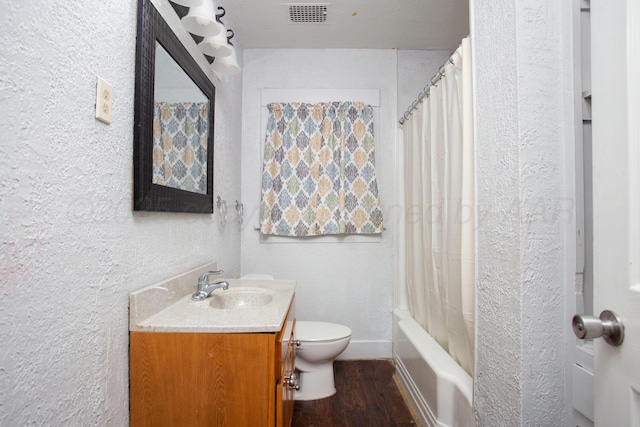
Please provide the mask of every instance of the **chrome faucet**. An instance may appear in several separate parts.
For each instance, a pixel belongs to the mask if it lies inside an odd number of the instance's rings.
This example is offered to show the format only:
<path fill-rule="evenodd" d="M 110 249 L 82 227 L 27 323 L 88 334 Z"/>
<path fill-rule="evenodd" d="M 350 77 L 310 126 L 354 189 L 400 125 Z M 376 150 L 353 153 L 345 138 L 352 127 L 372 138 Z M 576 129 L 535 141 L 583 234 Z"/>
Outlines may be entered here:
<path fill-rule="evenodd" d="M 217 270 L 215 271 L 208 271 L 204 273 L 199 277 L 198 282 L 196 286 L 196 291 L 192 296 L 192 300 L 200 301 L 208 297 L 215 289 L 222 288 L 223 290 L 227 290 L 230 284 L 226 281 L 218 281 L 213 283 L 209 283 L 209 277 L 212 275 L 218 275 L 222 273 L 222 270 Z"/>

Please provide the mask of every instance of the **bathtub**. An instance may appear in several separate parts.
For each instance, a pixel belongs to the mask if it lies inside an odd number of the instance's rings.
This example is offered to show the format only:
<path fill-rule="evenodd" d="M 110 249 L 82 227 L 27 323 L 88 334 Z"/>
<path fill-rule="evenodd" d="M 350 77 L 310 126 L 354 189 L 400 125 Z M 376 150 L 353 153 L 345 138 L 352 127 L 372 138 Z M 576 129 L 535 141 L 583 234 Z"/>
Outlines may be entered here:
<path fill-rule="evenodd" d="M 393 355 L 396 366 L 396 373 L 399 383 L 420 421 L 425 426 L 475 427 L 472 402 L 473 383 L 472 377 L 453 360 L 450 355 L 410 316 L 409 310 L 395 309 L 393 317 L 394 340 L 393 345 Z"/>

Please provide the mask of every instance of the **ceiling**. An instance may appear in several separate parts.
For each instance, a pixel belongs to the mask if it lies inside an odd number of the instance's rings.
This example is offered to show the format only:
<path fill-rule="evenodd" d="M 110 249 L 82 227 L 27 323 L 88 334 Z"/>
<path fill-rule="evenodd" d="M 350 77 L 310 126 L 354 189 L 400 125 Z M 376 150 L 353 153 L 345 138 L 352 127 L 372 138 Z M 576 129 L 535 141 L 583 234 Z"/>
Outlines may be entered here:
<path fill-rule="evenodd" d="M 233 41 L 244 48 L 335 48 L 388 49 L 392 48 L 414 50 L 454 50 L 462 38 L 468 34 L 468 0 L 343 0 L 312 2 L 307 0 L 293 3 L 280 0 L 221 0 L 215 4 L 226 7 L 226 16 L 221 20 L 236 33 Z M 289 19 L 289 5 L 327 5 L 326 23 L 291 23 Z"/>

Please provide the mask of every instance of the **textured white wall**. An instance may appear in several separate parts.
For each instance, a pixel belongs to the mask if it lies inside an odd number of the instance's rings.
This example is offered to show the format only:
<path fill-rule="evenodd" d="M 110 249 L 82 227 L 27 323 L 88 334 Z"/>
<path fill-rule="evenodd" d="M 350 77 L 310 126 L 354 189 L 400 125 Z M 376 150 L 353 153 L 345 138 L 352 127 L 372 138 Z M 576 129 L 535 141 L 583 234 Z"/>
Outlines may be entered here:
<path fill-rule="evenodd" d="M 565 312 L 568 288 L 573 286 L 571 275 L 575 262 L 573 191 L 572 161 L 573 127 L 571 53 L 571 24 L 560 2 L 519 0 L 477 1 L 471 3 L 475 96 L 474 102 L 477 156 L 479 221 L 478 234 L 477 342 L 474 397 L 480 425 L 566 425 L 565 401 L 565 370 L 570 356 L 564 345 L 568 321 Z"/>
<path fill-rule="evenodd" d="M 268 272 L 278 278 L 297 279 L 296 309 L 298 319 L 330 321 L 347 325 L 353 330 L 352 344 L 344 356 L 378 357 L 391 355 L 391 313 L 393 306 L 393 269 L 395 224 L 388 213 L 393 204 L 396 91 L 396 69 L 395 52 L 390 50 L 276 50 L 246 49 L 244 55 L 243 98 L 243 123 L 242 192 L 248 215 L 242 234 L 242 273 Z M 368 243 L 320 243 L 317 239 L 312 242 L 272 243 L 260 243 L 258 232 L 252 228 L 258 223 L 259 189 L 262 160 L 261 147 L 260 92 L 262 88 L 303 89 L 378 89 L 380 93 L 380 120 L 375 125 L 377 179 L 384 211 L 386 230 L 380 239 L 374 238 Z"/>
<path fill-rule="evenodd" d="M 231 226 L 219 232 L 215 216 L 165 213 L 135 213 L 131 211 L 136 13 L 136 1 L 107 2 L 72 0 L 3 2 L 0 18 L 0 114 L 0 133 L 5 140 L 0 145 L 0 338 L 0 425 L 128 425 L 128 292 L 214 260 L 232 274 L 240 274 L 239 231 Z M 239 198 L 239 164 L 241 76 L 225 79 L 217 91 L 215 134 L 215 192 L 230 200 Z M 113 84 L 113 114 L 111 126 L 94 119 L 97 74 Z"/>
<path fill-rule="evenodd" d="M 449 59 L 451 51 L 435 50 L 431 51 L 423 50 L 397 50 L 398 84 L 398 102 L 397 117 L 398 119 L 404 114 L 407 109 L 429 83 L 431 78 L 437 73 L 438 68 Z"/>

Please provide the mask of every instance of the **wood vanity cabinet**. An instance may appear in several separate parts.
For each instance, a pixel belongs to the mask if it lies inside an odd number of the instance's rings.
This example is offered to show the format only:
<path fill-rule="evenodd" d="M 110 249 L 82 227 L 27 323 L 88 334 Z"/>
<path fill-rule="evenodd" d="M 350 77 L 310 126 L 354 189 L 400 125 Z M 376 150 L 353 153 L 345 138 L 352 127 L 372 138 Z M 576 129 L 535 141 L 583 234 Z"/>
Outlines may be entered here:
<path fill-rule="evenodd" d="M 295 343 L 294 338 L 295 324 L 294 305 L 292 301 L 282 330 L 272 333 L 185 333 L 163 332 L 130 332 L 130 423 L 132 427 L 143 426 L 203 426 L 258 427 L 263 426 L 290 427 L 293 413 L 293 387 L 289 385 L 289 378 L 294 371 L 295 355 Z"/>

